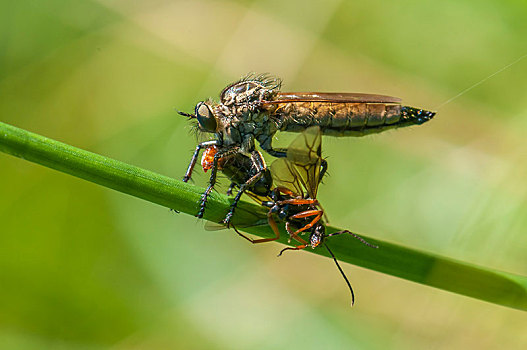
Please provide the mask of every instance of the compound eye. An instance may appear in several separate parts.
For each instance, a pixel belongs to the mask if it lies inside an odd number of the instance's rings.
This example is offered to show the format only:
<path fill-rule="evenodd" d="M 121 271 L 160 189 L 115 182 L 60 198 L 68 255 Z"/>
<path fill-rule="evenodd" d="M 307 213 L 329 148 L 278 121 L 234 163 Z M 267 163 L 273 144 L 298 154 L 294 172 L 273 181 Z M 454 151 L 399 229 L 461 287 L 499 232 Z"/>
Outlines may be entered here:
<path fill-rule="evenodd" d="M 217 121 L 210 108 L 205 102 L 201 102 L 196 105 L 195 112 L 198 122 L 200 126 L 204 131 L 211 132 L 215 132 L 217 128 Z"/>

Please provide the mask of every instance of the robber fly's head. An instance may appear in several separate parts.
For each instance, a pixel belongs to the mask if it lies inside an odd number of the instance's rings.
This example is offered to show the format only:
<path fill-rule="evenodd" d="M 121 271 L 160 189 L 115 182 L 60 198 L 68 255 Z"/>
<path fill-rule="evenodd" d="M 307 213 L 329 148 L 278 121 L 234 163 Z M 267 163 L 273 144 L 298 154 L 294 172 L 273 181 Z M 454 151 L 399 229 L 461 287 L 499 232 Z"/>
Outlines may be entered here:
<path fill-rule="evenodd" d="M 217 131 L 218 123 L 216 117 L 213 112 L 211 105 L 205 101 L 201 101 L 196 105 L 194 114 L 187 113 L 178 111 L 179 114 L 188 117 L 197 119 L 199 128 L 201 131 L 213 133 Z"/>

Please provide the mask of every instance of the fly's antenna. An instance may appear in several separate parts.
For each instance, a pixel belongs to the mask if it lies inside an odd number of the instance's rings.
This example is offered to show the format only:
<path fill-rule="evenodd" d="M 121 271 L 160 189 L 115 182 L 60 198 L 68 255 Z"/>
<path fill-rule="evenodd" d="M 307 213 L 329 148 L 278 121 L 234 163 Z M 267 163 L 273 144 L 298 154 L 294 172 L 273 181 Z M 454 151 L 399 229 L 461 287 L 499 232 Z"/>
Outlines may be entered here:
<path fill-rule="evenodd" d="M 354 294 L 353 289 L 347 277 L 342 269 L 339 264 L 335 256 L 326 244 L 324 242 L 324 245 L 330 254 L 334 261 L 337 267 L 344 279 L 350 291 L 351 295 L 351 301 L 352 299 L 351 306 L 355 305 L 354 304 L 354 300 L 355 298 Z"/>
<path fill-rule="evenodd" d="M 505 66 L 492 74 L 483 79 L 469 87 L 465 89 L 456 95 L 435 107 L 434 110 L 437 110 L 447 104 L 456 99 L 467 92 L 480 85 L 489 79 L 502 72 L 527 57 L 527 53 Z"/>
<path fill-rule="evenodd" d="M 196 118 L 196 115 L 187 113 L 185 112 L 180 111 L 176 109 L 175 109 L 177 112 L 179 114 L 186 117 L 191 118 Z"/>

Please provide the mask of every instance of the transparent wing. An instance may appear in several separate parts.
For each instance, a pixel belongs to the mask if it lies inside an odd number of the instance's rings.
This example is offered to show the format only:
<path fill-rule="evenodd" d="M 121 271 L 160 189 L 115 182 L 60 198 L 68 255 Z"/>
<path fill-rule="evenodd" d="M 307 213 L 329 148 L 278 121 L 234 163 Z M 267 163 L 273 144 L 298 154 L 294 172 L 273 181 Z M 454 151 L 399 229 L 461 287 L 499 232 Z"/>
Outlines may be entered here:
<path fill-rule="evenodd" d="M 293 192 L 295 196 L 299 196 L 304 197 L 306 186 L 297 170 L 295 165 L 286 158 L 277 158 L 271 165 L 271 173 L 273 178 L 274 186 L 277 187 L 282 187 L 288 189 Z"/>
<path fill-rule="evenodd" d="M 238 207 L 231 221 L 231 225 L 233 225 L 238 228 L 241 228 L 257 226 L 268 225 L 266 213 L 266 209 L 262 207 L 261 211 L 250 212 L 242 208 Z M 210 231 L 215 231 L 227 229 L 227 228 L 222 222 L 218 223 L 210 221 L 206 221 L 204 226 L 205 230 Z"/>
<path fill-rule="evenodd" d="M 322 137 L 319 127 L 314 126 L 307 129 L 298 136 L 290 145 L 287 150 L 287 156 L 286 161 L 291 164 L 298 182 L 302 185 L 310 198 L 316 198 L 320 177 L 321 165 L 323 160 L 322 155 L 321 143 Z"/>
<path fill-rule="evenodd" d="M 397 104 L 401 104 L 401 99 L 396 97 L 382 95 L 359 93 L 335 93 L 313 92 L 281 92 L 277 94 L 275 99 L 271 101 L 265 101 L 264 104 L 273 104 L 289 102 L 319 102 L 342 103 L 374 103 Z"/>

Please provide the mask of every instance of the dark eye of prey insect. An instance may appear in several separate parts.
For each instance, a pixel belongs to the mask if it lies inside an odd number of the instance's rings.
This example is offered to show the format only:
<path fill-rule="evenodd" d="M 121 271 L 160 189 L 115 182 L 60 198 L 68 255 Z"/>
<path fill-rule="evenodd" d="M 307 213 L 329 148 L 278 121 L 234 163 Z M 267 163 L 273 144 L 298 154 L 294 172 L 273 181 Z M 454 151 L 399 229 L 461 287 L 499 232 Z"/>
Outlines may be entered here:
<path fill-rule="evenodd" d="M 202 129 L 207 132 L 215 132 L 217 127 L 217 121 L 210 108 L 205 102 L 200 102 L 196 105 L 195 112 L 196 116 L 199 124 Z"/>

